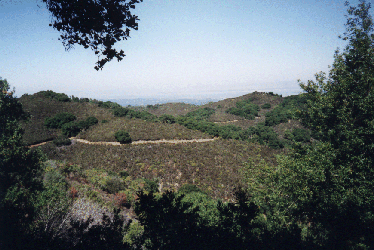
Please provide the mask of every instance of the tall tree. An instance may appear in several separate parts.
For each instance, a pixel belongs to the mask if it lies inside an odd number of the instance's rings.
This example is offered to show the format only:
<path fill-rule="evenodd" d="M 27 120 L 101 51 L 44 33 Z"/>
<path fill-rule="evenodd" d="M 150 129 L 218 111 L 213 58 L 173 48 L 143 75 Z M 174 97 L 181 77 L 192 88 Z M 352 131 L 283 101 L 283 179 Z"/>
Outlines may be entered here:
<path fill-rule="evenodd" d="M 297 223 L 305 222 L 305 237 L 322 248 L 333 249 L 369 248 L 374 246 L 374 242 L 372 236 L 374 232 L 374 192 L 374 105 L 374 29 L 373 20 L 369 13 L 370 4 L 365 1 L 361 1 L 357 7 L 349 7 L 346 26 L 346 32 L 342 38 L 349 43 L 341 53 L 338 49 L 335 54 L 335 59 L 328 77 L 323 73 L 316 74 L 316 81 L 309 81 L 305 84 L 301 83 L 301 88 L 309 95 L 308 108 L 302 115 L 304 123 L 316 133 L 320 134 L 320 142 L 310 147 L 299 147 L 294 154 L 280 159 L 278 168 L 272 179 L 280 188 L 273 197 L 274 202 L 283 200 L 282 208 L 286 216 L 291 215 Z"/>
<path fill-rule="evenodd" d="M 33 209 L 30 198 L 32 192 L 41 188 L 40 181 L 38 180 L 41 160 L 41 155 L 36 151 L 32 151 L 24 146 L 22 142 L 22 130 L 20 126 L 19 121 L 28 117 L 22 110 L 22 106 L 13 95 L 15 91 L 11 91 L 7 81 L 0 78 L 0 215 L 0 249 L 16 249 L 30 239 L 27 236 L 27 228 L 32 220 Z"/>
<path fill-rule="evenodd" d="M 374 142 L 374 108 L 372 104 L 374 103 L 374 29 L 373 20 L 369 13 L 370 4 L 362 0 L 358 7 L 349 7 L 348 12 L 347 21 L 346 25 L 347 29 L 342 39 L 348 41 L 348 44 L 341 54 L 338 49 L 335 54 L 335 59 L 328 78 L 323 72 L 316 75 L 316 82 L 310 81 L 306 84 L 301 83 L 300 86 L 312 99 L 309 103 L 308 112 L 304 113 L 303 120 L 310 128 L 322 135 L 324 141 L 328 141 L 341 152 L 340 156 L 342 161 L 348 161 L 356 162 L 363 157 L 368 160 L 372 161 L 374 156 L 372 146 Z"/>
<path fill-rule="evenodd" d="M 83 0 L 76 1 L 66 0 L 43 0 L 52 16 L 53 23 L 49 25 L 62 33 L 60 39 L 67 50 L 71 49 L 76 44 L 81 45 L 85 48 L 91 48 L 98 57 L 97 65 L 95 67 L 96 70 L 102 69 L 105 64 L 115 58 L 120 62 L 125 55 L 123 50 L 118 51 L 113 47 L 116 42 L 123 40 L 127 40 L 130 36 L 130 29 L 138 30 L 138 16 L 132 14 L 130 10 L 135 9 L 135 5 L 143 0 Z"/>

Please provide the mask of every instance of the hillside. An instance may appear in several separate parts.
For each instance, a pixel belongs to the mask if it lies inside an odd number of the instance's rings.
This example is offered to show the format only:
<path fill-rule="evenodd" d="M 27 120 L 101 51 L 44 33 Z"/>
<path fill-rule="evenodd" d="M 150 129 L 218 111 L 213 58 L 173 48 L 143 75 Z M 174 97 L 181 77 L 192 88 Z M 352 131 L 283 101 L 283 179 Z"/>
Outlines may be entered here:
<path fill-rule="evenodd" d="M 141 107 L 121 107 L 116 103 L 93 100 L 85 98 L 80 99 L 49 91 L 43 91 L 32 95 L 22 96 L 19 100 L 30 115 L 30 120 L 22 125 L 25 131 L 24 140 L 29 145 L 59 138 L 62 129 L 47 128 L 45 124 L 46 119 L 65 112 L 75 115 L 78 122 L 94 116 L 98 122 L 79 132 L 75 137 L 92 142 L 116 142 L 115 133 L 121 129 L 128 132 L 134 144 L 118 146 L 114 145 L 90 145 L 73 140 L 70 146 L 57 146 L 50 142 L 40 147 L 50 160 L 76 165 L 83 171 L 97 171 L 108 174 L 126 172 L 132 180 L 157 180 L 158 191 L 177 190 L 185 184 L 194 184 L 212 197 L 233 200 L 233 191 L 241 182 L 241 169 L 246 166 L 249 158 L 253 159 L 264 160 L 271 166 L 275 166 L 275 154 L 287 151 L 272 149 L 265 145 L 269 142 L 261 137 L 272 135 L 267 140 L 287 141 L 286 146 L 291 142 L 290 137 L 292 129 L 304 127 L 296 120 L 292 120 L 288 115 L 285 122 L 276 122 L 270 126 L 264 126 L 269 114 L 278 109 L 280 114 L 298 106 L 289 107 L 283 104 L 298 97 L 282 97 L 276 94 L 255 92 L 242 96 L 209 103 L 201 106 L 181 103 L 171 103 Z M 173 144 L 151 144 L 135 145 L 136 141 L 208 139 L 215 137 L 219 139 L 210 142 Z M 84 185 L 96 185 L 84 175 L 71 183 L 82 197 L 87 197 Z M 100 186 L 96 186 L 99 195 L 96 199 L 103 199 L 109 195 L 100 191 Z M 259 128 L 267 128 L 259 134 L 249 134 L 249 130 Z M 209 128 L 216 132 L 212 134 Z M 136 195 L 134 190 L 132 196 Z"/>
<path fill-rule="evenodd" d="M 294 140 L 308 143 L 311 134 L 305 130 L 300 122 L 292 116 L 295 110 L 302 107 L 303 98 L 296 96 L 284 97 L 271 93 L 256 92 L 242 96 L 209 103 L 201 106 L 181 103 L 171 103 L 156 105 L 149 105 L 145 107 L 129 107 L 121 109 L 118 104 L 110 102 L 103 102 L 86 98 L 70 98 L 65 95 L 47 91 L 43 91 L 33 95 L 23 96 L 19 99 L 24 108 L 30 115 L 30 120 L 22 125 L 25 131 L 24 142 L 29 145 L 56 139 L 60 134 L 60 129 L 48 128 L 44 125 L 45 119 L 60 113 L 67 112 L 75 115 L 78 122 L 92 116 L 98 119 L 98 124 L 83 129 L 76 137 L 93 141 L 115 141 L 114 134 L 120 130 L 126 130 L 133 140 L 192 139 L 219 137 L 260 143 L 275 148 L 282 148 L 291 144 Z M 125 112 L 124 116 L 114 113 L 116 109 Z M 172 121 L 166 121 L 167 117 L 171 117 Z"/>
<path fill-rule="evenodd" d="M 88 99 L 80 102 L 68 101 L 60 101 L 57 99 L 53 99 L 45 96 L 44 92 L 40 92 L 33 95 L 23 95 L 19 100 L 22 104 L 25 111 L 31 115 L 28 121 L 23 123 L 22 126 L 25 131 L 23 138 L 25 143 L 29 145 L 45 141 L 52 140 L 58 136 L 60 131 L 59 130 L 46 128 L 44 124 L 46 118 L 51 117 L 59 113 L 68 112 L 74 114 L 78 120 L 86 119 L 88 117 L 93 116 L 100 120 L 110 120 L 114 119 L 113 114 L 107 109 L 101 108 L 96 104 L 88 102 Z"/>

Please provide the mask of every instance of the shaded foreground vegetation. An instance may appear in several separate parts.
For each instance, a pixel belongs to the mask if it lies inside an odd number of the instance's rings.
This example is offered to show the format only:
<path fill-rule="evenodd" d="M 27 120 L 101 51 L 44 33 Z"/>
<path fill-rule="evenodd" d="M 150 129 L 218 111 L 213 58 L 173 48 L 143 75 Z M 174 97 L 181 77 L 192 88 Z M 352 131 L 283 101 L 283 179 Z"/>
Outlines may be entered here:
<path fill-rule="evenodd" d="M 82 130 L 81 135 L 108 123 L 138 121 L 148 124 L 160 124 L 168 128 L 182 123 L 187 132 L 191 128 L 219 135 L 220 139 L 202 144 L 148 145 L 99 146 L 76 143 L 61 147 L 51 143 L 32 149 L 24 146 L 20 122 L 28 117 L 9 88 L 7 81 L 0 79 L 0 214 L 0 249 L 11 249 L 203 249 L 370 249 L 374 247 L 374 192 L 374 160 L 373 91 L 374 25 L 369 13 L 370 5 L 362 0 L 358 7 L 350 7 L 348 11 L 347 32 L 343 35 L 348 44 L 343 52 L 337 51 L 329 77 L 322 73 L 316 75 L 316 81 L 299 84 L 306 94 L 276 104 L 280 97 L 273 94 L 253 94 L 267 97 L 265 104 L 246 97 L 229 101 L 231 106 L 218 106 L 222 104 L 209 104 L 179 117 L 163 114 L 156 116 L 148 112 L 119 107 L 112 103 L 86 102 L 47 92 L 48 102 L 58 107 L 57 111 L 41 108 L 43 119 L 65 112 L 70 112 L 79 120 L 107 120 Z M 230 112 L 254 115 L 261 118 L 249 120 L 242 117 L 243 125 L 251 123 L 249 127 L 221 126 L 209 119 L 217 119 L 233 107 Z M 289 117 L 302 119 L 293 130 L 283 130 L 282 138 L 273 136 L 272 123 L 279 129 Z M 292 142 L 289 149 L 271 149 L 272 141 L 286 139 Z M 43 138 L 61 132 L 58 128 L 43 134 Z M 319 140 L 312 143 L 306 143 L 312 135 Z M 223 139 L 236 135 L 241 140 Z M 80 114 L 75 107 L 90 112 Z M 35 97 L 26 96 L 26 103 Z M 39 120 L 31 120 L 35 124 L 40 124 Z M 243 141 L 241 135 L 249 136 Z"/>

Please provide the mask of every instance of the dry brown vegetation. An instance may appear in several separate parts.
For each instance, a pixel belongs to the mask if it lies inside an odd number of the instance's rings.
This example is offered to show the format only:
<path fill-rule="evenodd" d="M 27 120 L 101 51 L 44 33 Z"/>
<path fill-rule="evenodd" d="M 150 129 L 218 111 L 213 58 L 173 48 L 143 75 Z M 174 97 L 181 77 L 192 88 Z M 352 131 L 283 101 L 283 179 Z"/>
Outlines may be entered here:
<path fill-rule="evenodd" d="M 125 170 L 129 173 L 132 178 L 143 178 L 152 179 L 157 178 L 162 186 L 162 190 L 169 189 L 176 189 L 186 183 L 195 184 L 214 198 L 231 199 L 234 187 L 240 185 L 241 177 L 240 169 L 244 166 L 250 157 L 266 160 L 271 165 L 275 164 L 274 154 L 284 152 L 255 144 L 231 140 L 216 140 L 211 142 L 174 144 L 136 145 L 111 146 L 107 145 L 92 145 L 77 143 L 63 147 L 56 147 L 51 143 L 41 146 L 42 150 L 46 153 L 49 158 L 55 160 L 65 160 L 69 163 L 79 164 L 84 169 L 101 169 L 108 171 L 118 172 Z"/>
<path fill-rule="evenodd" d="M 273 109 L 283 101 L 282 97 L 278 96 L 270 95 L 266 93 L 262 92 L 256 92 L 248 94 L 235 98 L 230 98 L 222 100 L 217 102 L 206 104 L 200 107 L 207 107 L 215 109 L 215 113 L 209 119 L 209 121 L 218 123 L 219 125 L 220 121 L 224 125 L 225 122 L 230 121 L 238 120 L 239 121 L 231 124 L 245 129 L 251 126 L 255 126 L 257 123 L 265 121 L 265 114 Z M 259 113 L 259 117 L 254 120 L 248 120 L 242 117 L 227 113 L 225 112 L 230 108 L 235 107 L 236 102 L 245 100 L 249 99 L 253 100 L 251 102 L 260 106 L 266 103 L 272 104 L 270 109 L 260 109 Z"/>
<path fill-rule="evenodd" d="M 148 105 L 147 107 L 135 107 L 134 109 L 140 110 L 144 110 L 149 112 L 152 114 L 159 116 L 165 114 L 176 116 L 179 115 L 184 115 L 188 113 L 201 107 L 196 105 L 191 104 L 181 103 L 167 103 L 165 104 Z"/>
<path fill-rule="evenodd" d="M 275 166 L 275 159 L 274 154 L 284 153 L 284 150 L 277 150 L 244 141 L 218 139 L 212 142 L 171 144 L 162 143 L 158 144 L 126 145 L 117 146 L 113 145 L 92 145 L 76 142 L 69 146 L 57 147 L 51 142 L 40 146 L 50 159 L 63 161 L 80 166 L 84 169 L 99 169 L 118 173 L 123 170 L 127 171 L 134 180 L 145 178 L 150 180 L 158 178 L 161 190 L 170 189 L 177 189 L 185 183 L 195 184 L 214 198 L 231 199 L 234 187 L 239 186 L 242 179 L 240 168 L 247 165 L 249 159 L 264 159 L 271 166 Z M 98 117 L 99 123 L 80 133 L 77 138 L 83 139 L 93 142 L 112 142 L 116 141 L 114 133 L 122 129 L 129 133 L 133 141 L 146 140 L 186 140 L 212 138 L 212 136 L 196 130 L 192 130 L 178 124 L 168 124 L 160 122 L 145 121 L 140 119 L 123 117 L 114 117 L 110 109 L 98 107 L 97 103 L 87 102 L 60 102 L 37 94 L 32 96 L 25 96 L 20 98 L 25 110 L 31 114 L 31 120 L 24 125 L 26 142 L 30 144 L 48 140 L 57 136 L 61 131 L 44 128 L 44 118 L 63 112 L 68 112 L 76 115 L 78 120 L 85 119 L 90 116 Z M 236 98 L 231 98 L 201 106 L 178 103 L 172 103 L 133 108 L 138 110 L 142 109 L 159 116 L 163 114 L 176 115 L 184 115 L 191 111 L 206 107 L 214 109 L 215 113 L 207 120 L 220 125 L 234 125 L 245 129 L 265 120 L 265 113 L 273 109 L 282 102 L 282 98 L 279 96 L 256 92 Z M 256 104 L 260 106 L 268 102 L 272 105 L 270 109 L 261 109 L 257 118 L 253 120 L 247 120 L 242 117 L 226 113 L 227 108 L 235 107 L 237 101 L 250 99 Z M 277 133 L 283 138 L 284 130 L 302 126 L 296 120 L 289 123 L 283 123 L 274 127 Z M 260 171 L 254 169 L 253 174 L 257 175 Z M 87 184 L 77 182 L 77 187 Z M 103 124 L 101 120 L 108 120 Z"/>
<path fill-rule="evenodd" d="M 23 109 L 31 115 L 29 121 L 22 124 L 22 126 L 25 131 L 23 138 L 25 143 L 29 145 L 45 141 L 54 139 L 60 134 L 60 130 L 54 129 L 47 129 L 44 125 L 45 118 L 54 116 L 59 113 L 66 112 L 74 114 L 79 121 L 91 116 L 96 117 L 100 121 L 105 119 L 108 120 L 115 118 L 110 110 L 98 107 L 97 104 L 91 103 L 65 102 L 61 102 L 52 99 L 46 98 L 39 94 L 34 94 L 36 95 L 23 96 L 18 100 L 23 104 Z"/>
<path fill-rule="evenodd" d="M 85 139 L 91 141 L 116 141 L 114 135 L 116 131 L 123 130 L 127 131 L 130 135 L 133 141 L 141 140 L 180 139 L 190 139 L 209 138 L 213 137 L 209 135 L 198 131 L 188 129 L 178 124 L 168 124 L 156 122 L 151 122 L 138 119 L 130 119 L 122 117 L 113 119 L 106 123 L 100 123 L 85 131 L 80 134 L 77 138 Z"/>

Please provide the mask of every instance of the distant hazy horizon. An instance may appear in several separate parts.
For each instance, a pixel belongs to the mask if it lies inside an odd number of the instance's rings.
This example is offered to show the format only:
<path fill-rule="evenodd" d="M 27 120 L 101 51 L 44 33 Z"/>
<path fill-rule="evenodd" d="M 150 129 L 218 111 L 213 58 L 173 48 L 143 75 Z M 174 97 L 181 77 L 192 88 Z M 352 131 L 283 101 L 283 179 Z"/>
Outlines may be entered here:
<path fill-rule="evenodd" d="M 301 88 L 299 86 L 295 87 L 292 87 L 292 83 L 287 83 L 283 82 L 275 85 L 265 84 L 264 86 L 254 89 L 235 89 L 223 91 L 202 92 L 197 94 L 191 93 L 192 94 L 184 93 L 157 93 L 154 95 L 144 95 L 134 96 L 128 95 L 120 96 L 120 95 L 109 98 L 105 96 L 95 95 L 90 95 L 89 88 L 86 92 L 78 94 L 80 95 L 73 94 L 73 96 L 81 98 L 88 98 L 101 100 L 105 101 L 122 100 L 134 100 L 138 99 L 149 100 L 161 100 L 164 104 L 167 100 L 173 102 L 184 99 L 189 100 L 197 100 L 201 102 L 205 100 L 212 100 L 216 101 L 221 100 L 228 98 L 233 98 L 255 92 L 272 92 L 283 96 L 296 95 L 302 92 Z M 19 93 L 17 86 L 12 85 L 10 86 L 15 88 L 15 94 L 18 98 L 24 94 L 34 94 L 37 92 L 31 93 Z M 43 89 L 44 91 L 49 90 L 59 93 L 64 93 L 71 96 L 69 93 L 56 91 L 51 89 Z"/>
<path fill-rule="evenodd" d="M 139 30 L 130 32 L 131 39 L 118 43 L 117 48 L 125 51 L 126 57 L 120 62 L 114 61 L 107 63 L 101 72 L 94 69 L 97 58 L 92 51 L 77 46 L 68 53 L 58 39 L 60 33 L 49 27 L 50 16 L 42 0 L 0 0 L 0 76 L 6 78 L 19 96 L 26 93 L 31 94 L 45 89 L 69 95 L 99 99 L 138 98 L 189 98 L 189 96 L 208 98 L 229 98 L 256 91 L 265 92 L 272 92 L 284 95 L 297 94 L 302 90 L 298 87 L 297 78 L 304 82 L 314 79 L 314 74 L 321 71 L 329 72 L 328 66 L 332 64 L 334 52 L 338 47 L 343 48 L 346 43 L 338 38 L 345 30 L 347 8 L 344 4 L 345 0 L 233 0 L 229 1 L 217 0 L 189 0 L 169 1 L 159 0 L 145 1 L 137 5 L 133 13 L 139 16 Z M 351 5 L 357 5 L 359 0 L 351 0 Z"/>

